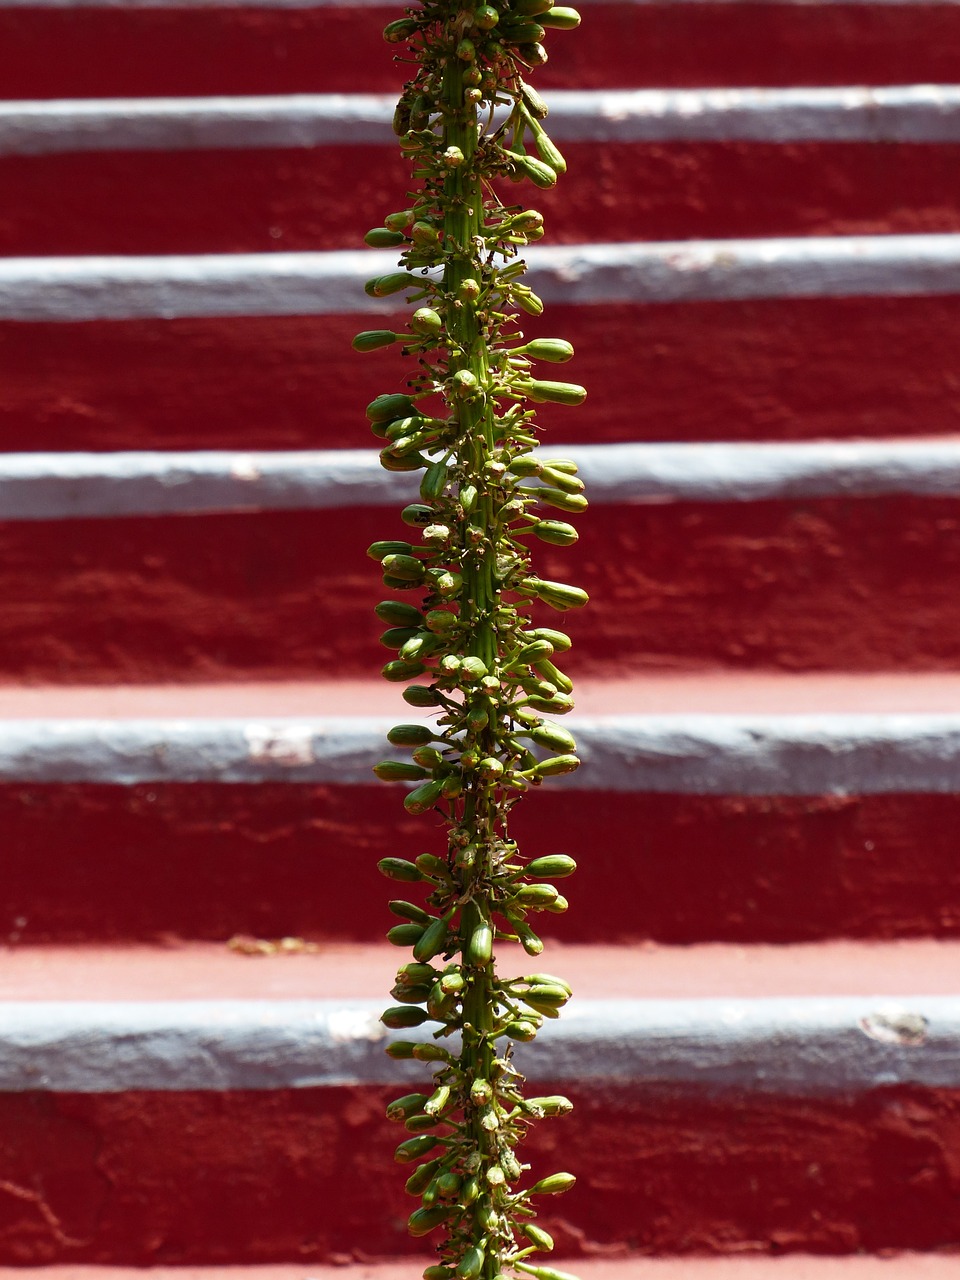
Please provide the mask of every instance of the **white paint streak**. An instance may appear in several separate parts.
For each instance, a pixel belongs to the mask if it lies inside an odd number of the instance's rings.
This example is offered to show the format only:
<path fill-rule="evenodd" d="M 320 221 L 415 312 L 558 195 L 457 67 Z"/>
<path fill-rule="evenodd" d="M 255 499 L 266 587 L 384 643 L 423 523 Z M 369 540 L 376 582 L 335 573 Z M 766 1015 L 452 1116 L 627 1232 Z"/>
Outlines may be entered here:
<path fill-rule="evenodd" d="M 236 453 L 230 451 L 0 454 L 0 520 L 41 520 L 294 509 L 347 509 L 360 506 L 388 506 L 417 497 L 417 478 L 382 471 L 375 449 Z M 577 461 L 594 505 L 685 501 L 742 502 L 772 499 L 879 496 L 885 494 L 924 496 L 960 496 L 960 437 L 877 441 L 821 441 L 794 443 L 656 443 L 564 446 L 564 453 Z"/>
<path fill-rule="evenodd" d="M 803 715 L 672 714 L 569 718 L 583 765 L 576 772 L 554 781 L 558 787 L 619 792 L 712 795 L 956 794 L 960 786 L 960 714 L 818 714 Z M 0 782 L 135 784 L 149 782 L 257 783 L 268 781 L 354 785 L 372 783 L 372 766 L 390 752 L 384 737 L 395 718 L 315 717 L 258 722 L 251 737 L 251 722 L 239 719 L 0 721 Z"/>
<path fill-rule="evenodd" d="M 558 142 L 740 141 L 953 142 L 960 140 L 960 87 L 953 85 L 917 85 L 887 87 L 554 91 L 549 96 L 551 136 Z M 367 94 L 295 94 L 262 96 L 25 101 L 0 103 L 0 155 L 33 155 L 98 151 L 147 151 L 396 145 L 391 123 L 396 96 Z"/>
<path fill-rule="evenodd" d="M 906 1002 L 898 1017 L 924 1029 L 924 1035 L 885 1039 L 865 1034 L 862 1025 L 874 1017 L 878 1001 L 863 997 L 672 1000 L 572 1001 L 563 1020 L 546 1024 L 534 1048 L 517 1046 L 518 1065 L 531 1080 L 690 1084 L 774 1093 L 823 1094 L 898 1084 L 956 1088 L 960 1083 L 960 998 L 919 996 Z M 34 1090 L 105 1093 L 136 1089 L 154 1091 L 297 1088 L 423 1079 L 422 1064 L 393 1062 L 383 1052 L 388 1035 L 378 1021 L 382 1001 L 195 1001 L 173 1002 L 0 1002 L 0 1091 Z M 429 1030 L 419 1029 L 398 1038 L 429 1040 Z"/>
<path fill-rule="evenodd" d="M 931 234 L 607 244 L 529 248 L 527 280 L 547 303 L 573 305 L 789 297 L 960 294 L 960 234 Z M 20 258 L 0 260 L 0 320 L 71 322 L 100 319 L 357 314 L 389 314 L 403 306 L 395 299 L 373 299 L 362 292 L 365 280 L 396 268 L 394 251 L 358 251 L 141 257 Z"/>

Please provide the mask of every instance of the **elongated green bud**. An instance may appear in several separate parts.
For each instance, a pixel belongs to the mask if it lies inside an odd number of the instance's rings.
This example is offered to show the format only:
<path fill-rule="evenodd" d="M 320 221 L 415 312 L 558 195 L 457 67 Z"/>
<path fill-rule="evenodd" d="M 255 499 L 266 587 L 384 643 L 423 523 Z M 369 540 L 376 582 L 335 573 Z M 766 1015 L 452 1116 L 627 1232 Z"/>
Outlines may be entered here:
<path fill-rule="evenodd" d="M 432 1180 L 441 1165 L 442 1157 L 422 1164 L 415 1171 L 406 1181 L 405 1189 L 409 1195 L 420 1196 Z"/>
<path fill-rule="evenodd" d="M 395 1152 L 395 1160 L 400 1163 L 407 1163 L 419 1159 L 433 1150 L 438 1144 L 438 1140 L 435 1136 L 424 1134 L 406 1140 L 398 1145 Z"/>
<path fill-rule="evenodd" d="M 573 357 L 574 351 L 572 344 L 565 340 L 556 338 L 538 338 L 527 343 L 516 352 L 532 359 L 552 363 L 564 363 Z"/>
<path fill-rule="evenodd" d="M 540 19 L 542 26 L 562 30 L 572 30 L 579 26 L 581 21 L 581 16 L 577 10 L 567 7 L 556 6 L 548 12 L 542 15 Z"/>
<path fill-rule="evenodd" d="M 386 934 L 387 940 L 393 945 L 405 947 L 411 946 L 418 942 L 424 930 L 422 925 L 412 922 L 393 926 Z"/>
<path fill-rule="evenodd" d="M 423 881 L 425 877 L 415 864 L 407 860 L 388 856 L 377 863 L 378 868 L 385 877 L 398 881 L 411 883 Z"/>
<path fill-rule="evenodd" d="M 561 1271 L 551 1267 L 530 1265 L 518 1261 L 513 1264 L 515 1268 L 533 1276 L 535 1280 L 579 1280 L 576 1276 L 571 1273 Z"/>
<path fill-rule="evenodd" d="M 521 1229 L 528 1239 L 539 1251 L 548 1252 L 554 1250 L 554 1240 L 549 1233 L 532 1223 L 526 1223 L 521 1225 Z"/>
<path fill-rule="evenodd" d="M 477 1280 L 483 1268 L 485 1256 L 484 1250 L 477 1246 L 471 1246 L 466 1250 L 457 1266 L 455 1273 L 459 1280 Z"/>
<path fill-rule="evenodd" d="M 524 383 L 522 387 L 525 394 L 536 403 L 554 403 L 563 405 L 574 406 L 582 404 L 586 397 L 587 391 L 581 385 L 562 382 L 532 380 L 528 383 Z"/>
<path fill-rule="evenodd" d="M 557 184 L 557 172 L 545 162 L 530 156 L 510 152 L 509 154 L 516 169 L 529 179 L 540 189 L 549 189 Z M 565 401 L 569 403 L 580 403 L 580 401 Z M 581 399 L 586 395 L 585 390 Z"/>
<path fill-rule="evenodd" d="M 394 294 L 406 288 L 422 289 L 424 281 L 406 272 L 397 272 L 369 280 L 364 287 L 368 296 L 380 298 Z"/>
<path fill-rule="evenodd" d="M 380 762 L 371 769 L 379 779 L 386 781 L 418 781 L 428 777 L 427 771 L 420 766 L 406 762 L 386 760 Z"/>
<path fill-rule="evenodd" d="M 418 1026 L 429 1020 L 428 1016 L 424 1010 L 412 1005 L 401 1005 L 389 1008 L 381 1015 L 380 1021 L 387 1027 L 391 1029 L 404 1029 Z"/>
<path fill-rule="evenodd" d="M 396 660 L 386 664 L 381 670 L 382 677 L 390 682 L 402 682 L 424 673 L 425 669 L 424 663 Z"/>
<path fill-rule="evenodd" d="M 441 795 L 443 787 L 442 780 L 433 779 L 416 788 L 405 797 L 403 803 L 407 812 L 416 815 L 424 813 L 435 806 Z M 426 959 L 430 956 L 418 956 L 417 959 Z"/>
<path fill-rule="evenodd" d="M 444 916 L 434 920 L 413 945 L 413 955 L 418 961 L 425 962 L 445 950 L 448 938 L 448 917 Z"/>
<path fill-rule="evenodd" d="M 420 708 L 428 708 L 438 706 L 441 701 L 441 695 L 431 688 L 421 685 L 414 685 L 404 689 L 401 696 L 409 705 Z"/>
<path fill-rule="evenodd" d="M 537 500 L 565 512 L 579 514 L 587 508 L 588 503 L 586 498 L 581 494 L 572 494 L 550 486 L 542 486 L 532 490 Z M 572 527 L 557 521 L 557 526 L 566 529 Z"/>
<path fill-rule="evenodd" d="M 387 734 L 387 740 L 394 746 L 414 746 L 427 745 L 435 739 L 435 732 L 428 726 L 416 724 L 403 724 L 392 727 Z"/>
<path fill-rule="evenodd" d="M 476 967 L 483 967 L 489 964 L 492 958 L 493 932 L 491 925 L 486 922 L 482 922 L 475 927 L 470 936 L 464 954 L 464 960 L 466 964 Z"/>
<path fill-rule="evenodd" d="M 362 353 L 370 352 L 394 344 L 398 339 L 398 335 L 389 330 L 372 330 L 363 331 L 356 335 L 352 342 L 353 349 Z"/>
<path fill-rule="evenodd" d="M 542 777 L 557 776 L 575 771 L 581 763 L 578 757 L 572 754 L 563 754 L 541 762 L 536 767 L 535 772 Z"/>
<path fill-rule="evenodd" d="M 383 540 L 372 543 L 368 548 L 366 554 L 372 559 L 382 563 L 385 558 L 391 555 L 399 555 L 410 556 L 414 549 L 411 543 L 397 540 Z"/>
<path fill-rule="evenodd" d="M 394 1100 L 387 1106 L 386 1113 L 387 1118 L 398 1123 L 402 1123 L 410 1116 L 419 1112 L 427 1099 L 425 1094 L 420 1093 L 407 1094 Z"/>
<path fill-rule="evenodd" d="M 565 1097 L 561 1095 L 552 1095 L 550 1096 L 534 1097 L 526 1100 L 525 1106 L 536 1114 L 548 1116 L 568 1115 L 573 1109 L 573 1104 Z"/>
<path fill-rule="evenodd" d="M 393 231 L 385 227 L 376 227 L 369 230 L 364 237 L 365 243 L 372 247 L 392 247 L 405 243 L 406 239 L 402 232 Z"/>
<path fill-rule="evenodd" d="M 553 520 L 542 520 L 533 526 L 533 533 L 542 541 L 551 545 L 562 546 L 570 546 L 577 542 L 579 537 L 577 530 L 569 524 L 561 521 Z"/>
<path fill-rule="evenodd" d="M 424 1280 L 452 1280 L 455 1274 L 454 1268 L 442 1265 L 431 1265 L 424 1269 L 422 1275 Z"/>
<path fill-rule="evenodd" d="M 441 497 L 447 484 L 449 476 L 447 465 L 443 462 L 436 462 L 428 466 L 420 485 L 420 494 L 424 501 L 430 502 L 435 501 Z"/>
<path fill-rule="evenodd" d="M 390 393 L 377 396 L 367 407 L 366 415 L 371 422 L 379 422 L 386 423 L 414 413 L 414 402 L 409 396 L 399 393 Z"/>
<path fill-rule="evenodd" d="M 411 1235 L 418 1237 L 428 1234 L 445 1221 L 451 1214 L 451 1207 L 444 1205 L 436 1205 L 429 1208 L 421 1208 L 414 1211 L 408 1219 L 408 1229 Z"/>
<path fill-rule="evenodd" d="M 570 1173 L 559 1172 L 541 1179 L 529 1189 L 529 1194 L 561 1194 L 571 1189 L 576 1184 L 576 1177 Z"/>
<path fill-rule="evenodd" d="M 580 588 L 547 580 L 539 579 L 534 581 L 535 591 L 538 598 L 558 611 L 565 611 L 571 608 L 582 607 L 587 603 L 589 598 L 586 592 Z"/>
<path fill-rule="evenodd" d="M 423 624 L 423 615 L 417 607 L 399 601 L 387 600 L 379 603 L 375 608 L 374 612 L 381 621 L 393 627 L 413 628 Z"/>
<path fill-rule="evenodd" d="M 577 865 L 574 859 L 566 855 L 546 855 L 532 860 L 523 870 L 523 874 L 537 878 L 562 878 L 573 874 L 576 870 Z"/>

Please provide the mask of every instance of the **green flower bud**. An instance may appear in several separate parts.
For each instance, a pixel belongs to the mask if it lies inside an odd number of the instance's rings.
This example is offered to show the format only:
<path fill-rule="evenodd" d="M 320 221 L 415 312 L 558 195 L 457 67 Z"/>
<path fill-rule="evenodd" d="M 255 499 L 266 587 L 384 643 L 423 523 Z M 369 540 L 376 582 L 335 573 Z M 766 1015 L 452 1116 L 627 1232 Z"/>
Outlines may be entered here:
<path fill-rule="evenodd" d="M 435 806 L 440 797 L 443 784 L 440 780 L 431 780 L 414 789 L 404 799 L 403 803 L 406 811 L 414 815 L 425 813 Z M 417 955 L 417 959 L 427 959 L 430 957 Z"/>
<path fill-rule="evenodd" d="M 441 497 L 448 482 L 449 475 L 447 465 L 443 462 L 435 462 L 428 466 L 420 485 L 420 496 L 426 502 L 432 502 L 437 500 Z"/>
<path fill-rule="evenodd" d="M 542 1116 L 557 1116 L 569 1114 L 573 1109 L 573 1104 L 565 1097 L 561 1095 L 553 1095 L 551 1096 L 535 1097 L 527 1099 L 524 1106 L 534 1114 L 538 1114 Z"/>
<path fill-rule="evenodd" d="M 441 333 L 443 328 L 443 320 L 437 311 L 429 307 L 421 307 L 414 312 L 410 321 L 410 328 L 420 334 L 426 336 L 434 337 Z"/>
<path fill-rule="evenodd" d="M 413 1052 L 416 1046 L 413 1042 L 396 1040 L 389 1043 L 385 1049 L 385 1053 L 394 1060 L 408 1060 L 413 1059 Z"/>
<path fill-rule="evenodd" d="M 440 705 L 441 697 L 435 690 L 430 687 L 421 685 L 413 685 L 403 690 L 401 695 L 408 705 L 420 708 L 428 708 Z"/>
<path fill-rule="evenodd" d="M 415 677 L 424 673 L 426 667 L 420 662 L 410 662 L 399 660 L 395 660 L 386 664 L 380 671 L 383 678 L 391 682 L 402 682 Z"/>
<path fill-rule="evenodd" d="M 413 946 L 413 955 L 416 960 L 424 962 L 445 950 L 448 939 L 448 923 L 449 917 L 445 916 L 434 920 L 422 934 Z"/>
<path fill-rule="evenodd" d="M 418 906 L 403 900 L 393 900 L 387 903 L 389 911 L 403 919 L 425 926 L 429 924 L 434 917 Z"/>
<path fill-rule="evenodd" d="M 389 1029 L 403 1029 L 418 1026 L 429 1020 L 428 1016 L 425 1011 L 415 1006 L 407 1005 L 400 1005 L 386 1009 L 379 1020 Z"/>
<path fill-rule="evenodd" d="M 504 1028 L 504 1033 L 510 1038 L 519 1042 L 530 1042 L 536 1037 L 538 1027 L 533 1023 L 519 1018 L 508 1023 Z"/>
<path fill-rule="evenodd" d="M 368 296 L 380 298 L 394 294 L 408 288 L 423 289 L 423 280 L 407 272 L 395 272 L 379 277 L 375 277 L 365 283 L 364 290 Z"/>
<path fill-rule="evenodd" d="M 477 1280 L 483 1268 L 485 1257 L 483 1249 L 473 1244 L 466 1250 L 456 1268 L 455 1274 L 459 1280 Z"/>
<path fill-rule="evenodd" d="M 577 865 L 574 859 L 566 855 L 546 855 L 532 860 L 523 870 L 523 875 L 538 878 L 563 878 L 574 873 Z"/>
<path fill-rule="evenodd" d="M 572 358 L 574 351 L 572 344 L 565 340 L 554 338 L 541 338 L 530 341 L 518 350 L 518 354 L 523 354 L 532 359 L 552 363 L 564 363 Z"/>
<path fill-rule="evenodd" d="M 536 767 L 536 772 L 540 777 L 557 776 L 575 771 L 581 763 L 578 757 L 572 754 L 565 754 L 556 756 L 541 762 Z"/>
<path fill-rule="evenodd" d="M 430 1265 L 422 1272 L 423 1280 L 452 1280 L 455 1273 L 452 1267 L 441 1265 Z"/>
<path fill-rule="evenodd" d="M 576 1177 L 569 1173 L 559 1172 L 541 1179 L 529 1189 L 529 1194 L 561 1194 L 572 1188 L 576 1182 Z"/>
<path fill-rule="evenodd" d="M 379 779 L 386 781 L 420 781 L 428 776 L 426 770 L 417 765 L 401 761 L 385 760 L 375 765 L 372 770 Z"/>
<path fill-rule="evenodd" d="M 397 418 L 409 415 L 414 412 L 414 404 L 411 398 L 405 394 L 391 393 L 378 396 L 367 406 L 366 415 L 371 422 L 389 422 Z"/>
<path fill-rule="evenodd" d="M 527 286 L 515 282 L 512 287 L 511 292 L 512 299 L 520 309 L 530 315 L 537 317 L 542 314 L 544 307 L 542 300 Z"/>
<path fill-rule="evenodd" d="M 410 556 L 414 548 L 410 543 L 394 540 L 374 542 L 367 548 L 367 556 L 382 563 L 387 556 L 397 554 Z"/>
<path fill-rule="evenodd" d="M 401 18 L 389 22 L 383 30 L 383 36 L 386 41 L 392 43 L 401 43 L 409 39 L 416 33 L 418 25 L 413 18 Z"/>
<path fill-rule="evenodd" d="M 408 1219 L 408 1229 L 411 1235 L 418 1237 L 428 1234 L 441 1224 L 450 1216 L 451 1210 L 449 1206 L 435 1206 L 427 1208 L 421 1208 L 414 1211 Z"/>
<path fill-rule="evenodd" d="M 564 30 L 574 29 L 580 25 L 581 17 L 578 11 L 572 8 L 556 6 L 540 18 L 541 24 L 545 27 Z"/>
<path fill-rule="evenodd" d="M 364 237 L 365 243 L 372 247 L 393 247 L 405 243 L 406 238 L 402 232 L 389 230 L 385 227 L 376 227 L 369 230 Z"/>
<path fill-rule="evenodd" d="M 473 20 L 476 26 L 485 31 L 490 30 L 497 25 L 499 18 L 499 14 L 498 10 L 489 5 L 481 5 L 475 12 L 473 16 Z"/>
<path fill-rule="evenodd" d="M 378 868 L 385 877 L 396 881 L 412 883 L 422 881 L 425 877 L 415 864 L 407 860 L 388 856 L 377 863 Z"/>
<path fill-rule="evenodd" d="M 481 968 L 486 966 L 492 961 L 493 931 L 491 925 L 486 922 L 480 922 L 473 931 L 469 938 L 464 951 L 464 962 L 469 966 Z"/>
<path fill-rule="evenodd" d="M 394 926 L 386 933 L 387 940 L 393 945 L 405 947 L 411 946 L 419 940 L 423 932 L 423 927 L 415 923 L 407 923 Z"/>
<path fill-rule="evenodd" d="M 539 189 L 549 189 L 557 184 L 557 172 L 546 163 L 531 156 L 508 152 L 510 156 L 516 171 L 529 178 Z"/>
<path fill-rule="evenodd" d="M 587 392 L 582 386 L 563 382 L 532 380 L 522 386 L 523 391 L 532 400 L 537 403 L 554 403 L 573 406 L 579 405 L 585 400 Z"/>
<path fill-rule="evenodd" d="M 406 1140 L 398 1145 L 395 1151 L 395 1161 L 402 1163 L 407 1163 L 418 1159 L 427 1154 L 437 1146 L 439 1140 L 433 1135 L 423 1134 Z"/>
<path fill-rule="evenodd" d="M 420 1165 L 407 1180 L 405 1186 L 407 1193 L 416 1196 L 420 1196 L 432 1180 L 441 1164 L 441 1157 Z"/>
<path fill-rule="evenodd" d="M 373 330 L 360 332 L 353 340 L 352 345 L 353 349 L 359 352 L 370 352 L 391 345 L 398 340 L 398 335 L 388 330 Z"/>
<path fill-rule="evenodd" d="M 402 554 L 389 554 L 383 558 L 382 563 L 384 571 L 396 579 L 418 582 L 424 577 L 425 567 L 421 561 L 410 555 Z"/>
<path fill-rule="evenodd" d="M 425 1095 L 421 1093 L 415 1093 L 402 1096 L 389 1104 L 386 1110 L 386 1117 L 393 1122 L 402 1123 L 411 1115 L 416 1114 L 422 1109 L 423 1103 L 427 1100 Z"/>
<path fill-rule="evenodd" d="M 387 600 L 379 603 L 375 608 L 374 612 L 381 621 L 396 628 L 415 628 L 422 624 L 423 616 L 420 609 L 412 605 L 397 601 Z"/>
<path fill-rule="evenodd" d="M 545 119 L 549 112 L 548 106 L 536 90 L 524 81 L 521 85 L 521 93 L 523 102 L 530 115 L 536 119 Z M 544 6 L 533 11 L 530 17 L 546 11 Z M 543 0 L 535 0 L 536 3 L 543 5 Z M 517 12 L 530 12 L 522 10 L 517 7 Z M 551 7 L 547 4 L 546 8 Z"/>
<path fill-rule="evenodd" d="M 539 1251 L 548 1252 L 553 1250 L 555 1242 L 548 1232 L 532 1223 L 524 1223 L 520 1228 L 530 1242 Z"/>
<path fill-rule="evenodd" d="M 542 579 L 531 579 L 534 585 L 537 597 L 542 601 L 560 612 L 576 607 L 581 607 L 587 603 L 589 598 L 586 592 L 579 588 L 564 584 Z"/>
<path fill-rule="evenodd" d="M 532 531 L 540 540 L 551 545 L 562 546 L 571 546 L 577 541 L 579 536 L 576 529 L 568 523 L 554 520 L 543 520 L 534 525 Z"/>
<path fill-rule="evenodd" d="M 395 725 L 387 734 L 387 740 L 394 746 L 418 746 L 425 745 L 433 741 L 435 737 L 434 731 L 428 726 L 416 724 Z"/>

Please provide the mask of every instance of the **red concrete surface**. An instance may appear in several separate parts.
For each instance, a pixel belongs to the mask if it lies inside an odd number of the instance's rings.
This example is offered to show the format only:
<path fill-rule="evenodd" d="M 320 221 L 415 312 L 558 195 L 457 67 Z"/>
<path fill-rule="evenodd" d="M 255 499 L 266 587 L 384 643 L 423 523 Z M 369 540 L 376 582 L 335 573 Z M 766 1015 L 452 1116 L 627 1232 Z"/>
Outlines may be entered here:
<path fill-rule="evenodd" d="M 406 1238 L 404 1219 L 415 1203 L 401 1191 L 404 1174 L 390 1159 L 398 1132 L 383 1120 L 383 1106 L 398 1088 L 340 1088 L 252 1092 L 0 1095 L 0 1266 L 113 1261 L 130 1265 L 284 1261 L 327 1262 L 357 1253 L 364 1258 L 422 1252 L 423 1243 Z M 542 1223 L 556 1235 L 558 1259 L 615 1247 L 650 1253 L 709 1254 L 864 1251 L 955 1248 L 960 1222 L 960 1177 L 955 1156 L 960 1133 L 960 1099 L 952 1092 L 906 1088 L 879 1089 L 853 1097 L 797 1098 L 672 1089 L 587 1085 L 564 1089 L 576 1104 L 572 1117 L 536 1126 L 525 1149 L 536 1175 L 566 1166 L 578 1172 L 578 1187 L 546 1208 Z"/>
<path fill-rule="evenodd" d="M 327 146 L 317 149 L 112 153 L 0 158 L 0 181 L 7 196 L 0 218 L 0 252 L 7 255 L 251 252 L 356 248 L 366 226 L 358 221 L 358 208 L 371 224 L 404 204 L 410 168 L 395 148 Z M 960 229 L 954 192 L 960 145 L 739 143 L 591 144 L 561 143 L 571 171 L 554 191 L 535 194 L 552 243 L 823 234 L 949 232 Z"/>
<path fill-rule="evenodd" d="M 572 675 L 660 668 L 693 669 L 720 665 L 745 669 L 956 670 L 960 662 L 960 604 L 953 584 L 959 552 L 960 499 L 886 498 L 603 506 L 581 522 L 581 541 L 565 551 L 547 547 L 535 555 L 539 574 L 583 585 L 594 597 L 590 609 L 563 615 L 575 647 L 567 665 Z M 382 593 L 377 567 L 363 553 L 370 541 L 408 533 L 392 511 L 355 507 L 347 510 L 9 523 L 0 526 L 0 676 L 26 682 L 98 683 L 368 675 L 387 659 L 371 609 Z M 541 605 L 533 614 L 543 625 L 557 621 L 556 614 Z"/>
<path fill-rule="evenodd" d="M 552 944 L 536 964 L 515 945 L 497 945 L 497 969 L 503 976 L 518 975 L 546 965 L 562 972 L 578 999 L 737 999 L 854 996 L 910 997 L 957 994 L 960 943 L 925 938 L 907 942 L 856 942 L 832 940 L 795 946 L 705 944 L 685 947 Z M 385 1000 L 397 968 L 408 956 L 386 944 L 316 944 L 314 948 L 267 955 L 237 950 L 227 944 L 167 943 L 161 946 L 0 946 L 0 1001 L 135 1001 L 357 999 Z"/>
<path fill-rule="evenodd" d="M 327 941 L 380 939 L 393 921 L 384 906 L 394 889 L 374 868 L 379 857 L 443 851 L 440 827 L 405 814 L 399 792 L 374 783 L 369 787 L 162 785 L 0 785 L 0 823 L 4 832 L 4 874 L 0 884 L 0 941 L 146 940 L 161 937 L 225 939 L 238 932 L 271 938 L 294 934 Z M 567 913 L 538 920 L 543 935 L 573 943 L 655 939 L 665 942 L 790 942 L 833 937 L 873 938 L 960 937 L 960 870 L 955 856 L 960 797 L 936 795 L 842 797 L 692 797 L 581 793 L 545 788 L 517 809 L 510 828 L 528 853 L 568 852 L 578 860 Z"/>
<path fill-rule="evenodd" d="M 397 15 L 397 5 L 351 10 L 346 6 L 312 11 L 115 9 L 10 9 L 0 14 L 0 82 L 9 98 L 37 98 L 299 92 L 395 91 L 401 78 L 380 35 L 383 24 Z M 589 4 L 578 33 L 550 32 L 550 63 L 538 73 L 538 86 L 600 87 L 954 82 L 960 57 L 960 16 L 951 5 L 836 4 L 808 6 L 755 3 L 724 7 L 710 3 L 676 5 Z"/>
<path fill-rule="evenodd" d="M 955 369 L 960 297 L 784 299 L 646 305 L 553 306 L 524 332 L 565 336 L 578 349 L 569 374 L 589 388 L 589 399 L 580 410 L 545 405 L 539 415 L 549 443 L 661 440 L 788 439 L 913 436 L 955 432 L 960 418 L 960 376 Z M 0 323 L 0 447 L 3 451 L 234 448 L 370 448 L 375 444 L 362 410 L 376 391 L 399 389 L 406 374 L 403 360 L 391 351 L 359 356 L 350 350 L 351 337 L 367 322 L 359 316 L 33 324 Z"/>

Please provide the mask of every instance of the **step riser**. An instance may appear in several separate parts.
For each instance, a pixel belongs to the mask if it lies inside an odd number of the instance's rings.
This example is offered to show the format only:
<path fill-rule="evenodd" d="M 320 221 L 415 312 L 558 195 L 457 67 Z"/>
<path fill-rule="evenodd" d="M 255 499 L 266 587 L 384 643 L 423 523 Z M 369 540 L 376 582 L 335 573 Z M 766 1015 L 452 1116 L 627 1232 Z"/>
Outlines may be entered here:
<path fill-rule="evenodd" d="M 168 936 L 220 940 L 239 934 L 378 941 L 393 921 L 384 904 L 402 891 L 375 871 L 378 857 L 441 850 L 442 842 L 431 820 L 406 816 L 399 791 L 381 785 L 348 787 L 265 784 L 250 786 L 155 783 L 128 787 L 74 784 L 0 786 L 0 813 L 7 851 L 0 901 L 0 939 L 12 943 L 146 940 Z M 781 943 L 843 937 L 960 937 L 960 880 L 954 852 L 960 797 L 923 794 L 811 797 L 740 797 L 566 792 L 557 784 L 530 797 L 513 815 L 510 828 L 526 853 L 569 852 L 579 861 L 568 914 L 538 916 L 539 931 L 570 943 L 623 941 Z"/>
<path fill-rule="evenodd" d="M 406 1239 L 402 1220 L 416 1203 L 401 1192 L 404 1171 L 390 1160 L 397 1132 L 382 1119 L 383 1104 L 398 1090 L 335 1088 L 264 1092 L 85 1095 L 0 1094 L 0 1147 L 8 1152 L 0 1260 L 7 1266 L 56 1262 L 201 1263 L 300 1259 L 304 1264 L 351 1252 L 362 1239 L 367 1255 L 423 1252 L 423 1243 Z M 951 1246 L 959 1228 L 954 1161 L 960 1103 L 952 1091 L 892 1088 L 846 1097 L 816 1099 L 593 1085 L 590 1089 L 564 1086 L 578 1107 L 570 1118 L 538 1125 L 524 1150 L 537 1171 L 572 1166 L 581 1181 L 564 1200 L 545 1205 L 543 1224 L 554 1231 L 562 1255 L 615 1242 L 646 1251 L 726 1253 L 745 1249 L 830 1252 Z M 36 1169 L 45 1169 L 43 1192 L 35 1188 Z"/>
<path fill-rule="evenodd" d="M 573 675 L 619 668 L 720 665 L 797 669 L 956 669 L 960 611 L 952 586 L 953 538 L 960 516 L 960 499 L 895 497 L 598 507 L 581 521 L 581 541 L 565 551 L 540 545 L 534 560 L 541 577 L 582 584 L 594 598 L 591 608 L 562 616 L 576 646 L 568 666 Z M 388 659 L 370 609 L 382 593 L 377 568 L 361 550 L 377 538 L 403 537 L 406 529 L 391 511 L 355 508 L 321 511 L 73 521 L 66 539 L 63 521 L 10 523 L 0 527 L 4 615 L 0 623 L 0 671 L 14 678 L 82 682 L 236 678 L 242 676 L 364 675 Z M 905 626 L 902 600 L 909 599 L 912 621 Z M 542 606 L 541 626 L 558 617 Z"/>
<path fill-rule="evenodd" d="M 321 149 L 155 152 L 3 157 L 0 178 L 12 209 L 0 232 L 0 252 L 8 255 L 202 253 L 353 248 L 361 241 L 356 209 L 366 210 L 369 222 L 402 205 L 409 169 L 395 148 L 327 146 Z M 537 193 L 536 206 L 544 213 L 552 243 L 579 243 L 601 233 L 605 241 L 747 236 L 958 231 L 960 222 L 952 197 L 960 147 L 950 144 L 881 146 L 853 143 L 666 142 L 660 143 L 563 143 L 571 173 L 554 192 Z"/>
<path fill-rule="evenodd" d="M 618 304 L 576 308 L 553 304 L 525 333 L 563 334 L 578 350 L 569 375 L 591 389 L 587 405 L 576 411 L 544 405 L 538 416 L 552 445 L 572 441 L 791 439 L 904 436 L 956 431 L 958 404 L 954 334 L 960 321 L 960 297 L 887 297 L 690 302 L 637 306 Z M 0 449 L 9 450 L 196 448 L 276 449 L 373 446 L 362 410 L 375 391 L 396 389 L 403 378 L 403 362 L 391 351 L 356 357 L 348 345 L 365 320 L 357 316 L 150 320 L 45 324 L 0 323 L 0 345 L 5 353 L 5 396 L 0 411 Z M 630 357 L 610 364 L 611 349 Z"/>
<path fill-rule="evenodd" d="M 303 92 L 397 91 L 402 79 L 380 34 L 383 25 L 397 14 L 397 6 L 367 7 L 316 10 L 115 8 L 15 8 L 0 13 L 0 74 L 8 98 L 41 98 Z M 551 33 L 549 64 L 536 74 L 540 87 L 683 86 L 943 83 L 953 81 L 960 52 L 960 15 L 951 5 L 837 5 L 589 4 L 584 6 L 584 24 L 576 34 Z M 322 67 L 315 50 L 324 49 Z"/>

